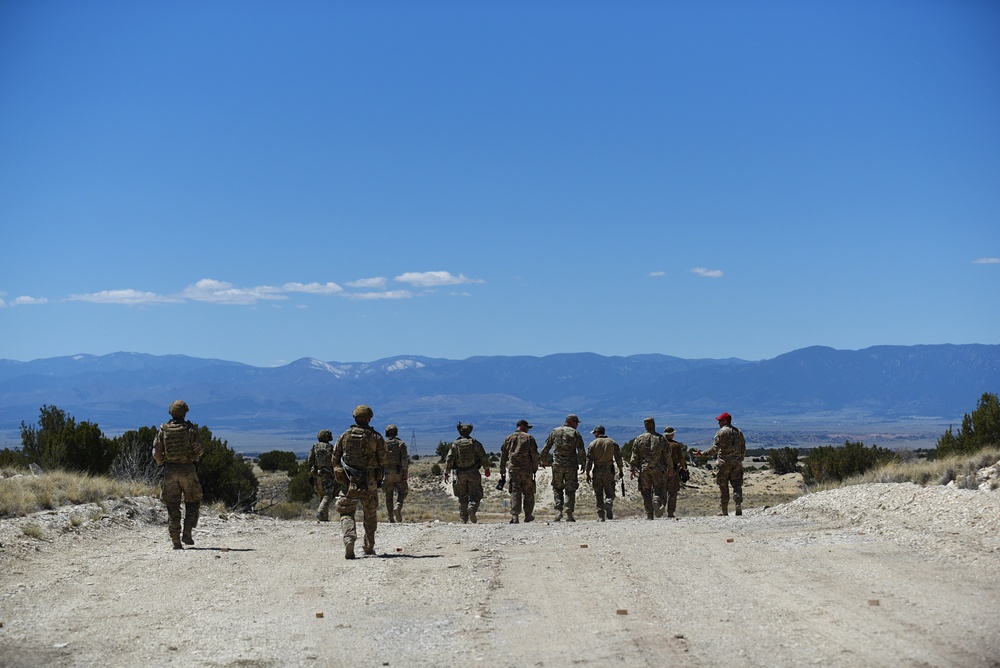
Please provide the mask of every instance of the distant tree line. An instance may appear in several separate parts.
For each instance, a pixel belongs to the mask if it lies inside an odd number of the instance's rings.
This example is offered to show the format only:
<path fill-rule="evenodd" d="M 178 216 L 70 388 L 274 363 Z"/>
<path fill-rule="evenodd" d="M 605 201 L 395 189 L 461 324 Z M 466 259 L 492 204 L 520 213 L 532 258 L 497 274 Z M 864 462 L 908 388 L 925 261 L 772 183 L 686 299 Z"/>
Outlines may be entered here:
<path fill-rule="evenodd" d="M 956 435 L 951 425 L 936 443 L 938 458 L 953 455 L 973 454 L 987 447 L 1000 446 L 1000 401 L 996 394 L 984 393 L 979 400 L 977 407 L 971 414 L 965 413 L 961 426 Z"/>
<path fill-rule="evenodd" d="M 106 437 L 96 423 L 78 420 L 55 406 L 42 405 L 37 425 L 21 424 L 21 448 L 4 448 L 0 453 L 0 466 L 22 468 L 35 464 L 45 470 L 66 470 L 157 484 L 162 477 L 162 471 L 152 459 L 152 447 L 158 427 L 141 427 L 113 438 Z M 206 503 L 221 502 L 234 509 L 250 509 L 256 501 L 258 483 L 251 466 L 222 440 L 215 438 L 207 427 L 197 425 L 204 453 L 197 465 Z"/>

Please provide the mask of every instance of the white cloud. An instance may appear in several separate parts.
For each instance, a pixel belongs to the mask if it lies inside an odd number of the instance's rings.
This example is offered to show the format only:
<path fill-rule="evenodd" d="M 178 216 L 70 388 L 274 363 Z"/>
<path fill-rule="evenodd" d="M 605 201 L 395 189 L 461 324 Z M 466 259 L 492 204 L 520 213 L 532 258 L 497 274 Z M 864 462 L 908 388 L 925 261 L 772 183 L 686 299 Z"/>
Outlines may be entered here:
<path fill-rule="evenodd" d="M 662 271 L 652 271 L 648 273 L 649 278 L 650 277 L 662 277 L 666 275 L 666 272 Z"/>
<path fill-rule="evenodd" d="M 432 271 L 428 272 L 408 272 L 395 277 L 395 281 L 409 284 L 415 287 L 439 287 L 443 286 L 476 283 L 484 283 L 483 279 L 471 279 L 466 277 L 462 274 L 455 276 L 446 271 Z"/>
<path fill-rule="evenodd" d="M 985 257 L 983 258 L 976 259 L 971 262 L 974 264 L 1000 264 L 1000 258 L 992 257 Z"/>
<path fill-rule="evenodd" d="M 391 290 L 387 291 L 383 291 L 359 293 L 345 293 L 344 296 L 351 299 L 366 300 L 389 299 L 407 299 L 413 297 L 413 293 L 407 290 Z"/>
<path fill-rule="evenodd" d="M 696 267 L 690 270 L 695 274 L 703 277 L 714 278 L 719 278 L 723 276 L 723 271 L 720 270 L 708 269 L 701 267 Z"/>
<path fill-rule="evenodd" d="M 346 283 L 349 287 L 375 289 L 382 289 L 386 286 L 388 279 L 384 277 L 373 277 L 369 278 L 366 278 Z"/>
<path fill-rule="evenodd" d="M 47 298 L 36 298 L 28 296 L 19 296 L 10 305 L 43 304 L 49 303 L 48 302 Z"/>
<path fill-rule="evenodd" d="M 282 289 L 270 286 L 259 286 L 251 288 L 239 288 L 228 282 L 217 281 L 213 279 L 203 279 L 185 288 L 179 295 L 183 298 L 198 301 L 227 304 L 251 304 L 261 300 L 281 300 L 288 298 L 281 294 Z"/>
<path fill-rule="evenodd" d="M 343 288 L 334 282 L 320 283 L 315 282 L 307 284 L 293 282 L 284 284 L 280 289 L 285 292 L 296 292 L 312 294 L 338 294 L 343 292 Z"/>
<path fill-rule="evenodd" d="M 182 301 L 181 299 L 149 292 L 140 291 L 132 289 L 117 289 L 84 294 L 71 295 L 67 298 L 72 301 L 82 301 L 96 303 L 134 305 L 152 303 L 170 303 Z"/>

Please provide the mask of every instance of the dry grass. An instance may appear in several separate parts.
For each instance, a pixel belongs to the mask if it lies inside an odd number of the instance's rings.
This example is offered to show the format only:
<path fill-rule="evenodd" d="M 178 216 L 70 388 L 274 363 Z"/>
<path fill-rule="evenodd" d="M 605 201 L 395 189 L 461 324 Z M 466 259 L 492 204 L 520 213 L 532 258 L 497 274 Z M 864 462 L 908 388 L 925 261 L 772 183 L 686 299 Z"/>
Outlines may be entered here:
<path fill-rule="evenodd" d="M 969 489 L 978 489 L 976 473 L 983 468 L 995 465 L 1000 461 L 1000 448 L 988 448 L 971 455 L 958 455 L 938 460 L 919 460 L 897 461 L 840 482 L 835 481 L 810 486 L 808 492 L 817 492 L 851 485 L 871 483 L 895 483 L 910 482 L 923 486 L 946 485 L 955 480 L 958 488 Z"/>
<path fill-rule="evenodd" d="M 106 477 L 61 471 L 55 471 L 36 476 L 26 471 L 3 469 L 0 473 L 3 477 L 0 481 L 0 517 L 12 517 L 23 516 L 42 510 L 54 509 L 64 505 L 77 505 L 133 496 L 154 496 L 158 490 L 144 483 L 114 480 Z"/>

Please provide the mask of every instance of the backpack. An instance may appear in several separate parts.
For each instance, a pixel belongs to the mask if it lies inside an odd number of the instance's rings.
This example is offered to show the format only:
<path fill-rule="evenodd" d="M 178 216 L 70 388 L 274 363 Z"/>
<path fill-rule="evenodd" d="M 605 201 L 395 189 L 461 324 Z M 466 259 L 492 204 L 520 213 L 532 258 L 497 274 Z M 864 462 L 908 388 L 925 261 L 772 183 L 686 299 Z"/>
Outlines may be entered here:
<path fill-rule="evenodd" d="M 475 467 L 477 462 L 473 439 L 466 437 L 461 437 L 454 442 L 454 446 L 456 451 L 455 468 L 462 470 L 469 469 Z"/>
<path fill-rule="evenodd" d="M 345 464 L 354 469 L 366 470 L 373 467 L 372 460 L 374 459 L 377 446 L 373 431 L 355 425 L 348 430 L 344 443 L 342 459 Z"/>
<path fill-rule="evenodd" d="M 174 464 L 189 464 L 195 462 L 188 432 L 188 423 L 179 421 L 171 421 L 160 425 L 160 429 L 163 436 L 164 452 L 164 462 Z"/>
<path fill-rule="evenodd" d="M 320 441 L 314 446 L 315 460 L 315 464 L 316 468 L 329 468 L 333 466 L 332 455 L 333 448 L 331 444 L 327 442 Z"/>

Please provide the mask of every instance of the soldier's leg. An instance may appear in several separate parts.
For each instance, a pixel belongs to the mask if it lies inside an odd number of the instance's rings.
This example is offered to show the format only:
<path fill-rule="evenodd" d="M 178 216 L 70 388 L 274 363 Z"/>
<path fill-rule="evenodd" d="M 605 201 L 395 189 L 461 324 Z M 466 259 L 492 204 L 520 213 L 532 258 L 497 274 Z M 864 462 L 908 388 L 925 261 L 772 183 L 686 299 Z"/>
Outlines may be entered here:
<path fill-rule="evenodd" d="M 183 525 L 183 530 L 181 539 L 184 544 L 190 545 L 194 545 L 192 530 L 197 526 L 200 514 L 201 501 L 185 501 L 185 511 Z"/>
<path fill-rule="evenodd" d="M 595 501 L 599 521 L 604 521 L 605 517 L 605 486 L 599 476 L 595 473 L 592 486 L 594 491 Z"/>
<path fill-rule="evenodd" d="M 511 523 L 517 523 L 519 514 L 521 513 L 524 496 L 521 477 L 513 471 L 509 472 L 510 484 L 510 505 Z"/>
<path fill-rule="evenodd" d="M 185 501 L 185 514 L 183 527 L 182 542 L 193 546 L 194 542 L 191 532 L 197 525 L 199 519 L 201 502 L 203 497 L 203 493 L 196 469 L 193 464 L 185 468 L 180 480 L 180 485 Z"/>
<path fill-rule="evenodd" d="M 164 479 L 162 484 L 161 499 L 167 508 L 168 520 L 168 532 L 172 541 L 173 549 L 183 549 L 180 536 L 182 515 L 181 511 L 182 491 L 179 481 L 173 466 L 168 464 L 164 469 Z"/>
<path fill-rule="evenodd" d="M 615 479 L 613 471 L 606 475 L 603 486 L 603 490 L 604 500 L 603 509 L 607 519 L 613 519 L 613 503 L 616 495 L 615 492 Z"/>
<path fill-rule="evenodd" d="M 566 497 L 566 515 L 567 521 L 575 522 L 574 514 L 575 510 L 576 492 L 579 485 L 578 478 L 575 467 L 571 472 L 567 472 L 565 489 Z"/>
<path fill-rule="evenodd" d="M 481 482 L 481 478 L 477 474 L 469 480 L 469 518 L 472 523 L 477 523 L 477 512 L 484 494 Z"/>
<path fill-rule="evenodd" d="M 654 519 L 654 510 L 652 490 L 651 471 L 645 470 L 640 473 L 638 487 L 643 500 L 644 508 L 648 520 Z"/>
<path fill-rule="evenodd" d="M 665 474 L 661 471 L 657 471 L 653 477 L 653 483 L 652 487 L 653 497 L 654 513 L 656 517 L 662 517 L 666 504 L 666 487 Z"/>
<path fill-rule="evenodd" d="M 667 491 L 667 517 L 674 517 L 676 508 L 678 494 L 680 487 L 680 480 L 679 473 L 675 472 L 671 472 L 667 477 L 666 483 Z"/>
<path fill-rule="evenodd" d="M 536 495 L 536 484 L 533 478 L 525 478 L 522 483 L 523 501 L 523 505 L 525 522 L 530 522 L 534 520 L 534 511 Z"/>
<path fill-rule="evenodd" d="M 402 522 L 402 517 L 401 512 L 404 501 L 408 493 L 408 483 L 405 479 L 401 479 L 396 485 L 397 495 L 396 502 L 394 508 L 394 513 L 396 522 Z"/>
<path fill-rule="evenodd" d="M 719 465 L 717 472 L 716 479 L 720 492 L 720 515 L 728 515 L 729 489 L 728 468 L 724 465 Z"/>
<path fill-rule="evenodd" d="M 564 472 L 553 465 L 552 474 L 553 504 L 557 514 L 554 521 L 561 521 L 563 515 L 565 482 L 563 478 Z"/>
<path fill-rule="evenodd" d="M 364 537 L 364 541 L 363 546 L 365 554 L 375 554 L 374 546 L 375 544 L 375 535 L 377 528 L 378 497 L 377 490 L 373 490 L 361 496 L 361 504 L 363 513 Z"/>
<path fill-rule="evenodd" d="M 742 515 L 743 489 L 744 470 L 742 465 L 737 465 L 732 472 L 730 479 L 733 489 L 733 500 L 735 504 L 735 515 Z"/>
<path fill-rule="evenodd" d="M 393 491 L 394 483 L 392 477 L 387 475 L 383 485 L 383 489 L 385 500 L 385 505 L 389 522 L 394 523 L 395 521 L 393 503 Z"/>
<path fill-rule="evenodd" d="M 334 507 L 341 516 L 341 525 L 342 535 L 345 547 L 345 558 L 350 559 L 354 559 L 354 545 L 357 538 L 356 522 L 355 515 L 358 504 L 358 500 L 345 495 L 338 497 Z M 348 491 L 347 494 L 357 494 L 357 492 Z"/>

